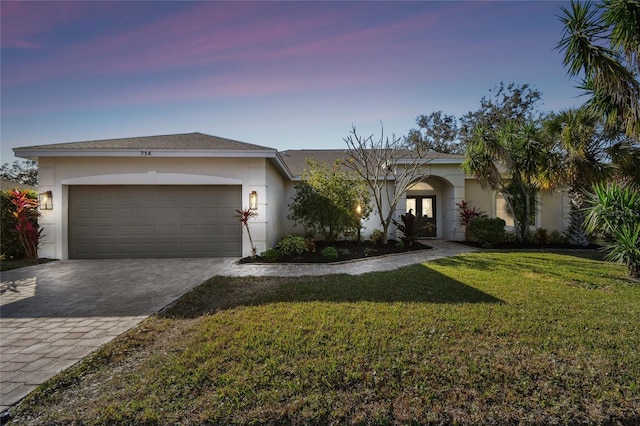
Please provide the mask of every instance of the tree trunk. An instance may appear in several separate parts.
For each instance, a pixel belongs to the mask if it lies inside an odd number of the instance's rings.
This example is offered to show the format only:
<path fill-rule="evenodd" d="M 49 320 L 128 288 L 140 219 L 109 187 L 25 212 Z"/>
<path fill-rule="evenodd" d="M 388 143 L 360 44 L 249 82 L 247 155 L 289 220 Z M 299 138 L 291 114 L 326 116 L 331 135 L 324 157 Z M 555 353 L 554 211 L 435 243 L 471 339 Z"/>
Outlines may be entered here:
<path fill-rule="evenodd" d="M 570 220 L 567 235 L 569 244 L 580 246 L 588 246 L 589 242 L 584 225 L 586 214 L 584 210 L 584 197 L 581 191 L 573 189 L 569 191 L 570 203 Z"/>
<path fill-rule="evenodd" d="M 384 221 L 382 222 L 383 232 L 383 238 L 382 242 L 384 245 L 388 244 L 388 231 L 390 223 L 386 221 Z"/>

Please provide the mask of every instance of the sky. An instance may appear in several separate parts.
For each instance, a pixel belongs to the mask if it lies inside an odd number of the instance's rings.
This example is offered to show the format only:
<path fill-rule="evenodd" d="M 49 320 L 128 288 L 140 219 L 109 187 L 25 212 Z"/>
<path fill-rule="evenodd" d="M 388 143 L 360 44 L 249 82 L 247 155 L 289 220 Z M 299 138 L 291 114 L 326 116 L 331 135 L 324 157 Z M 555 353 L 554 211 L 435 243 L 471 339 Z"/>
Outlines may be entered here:
<path fill-rule="evenodd" d="M 12 2 L 0 1 L 1 61 L 1 162 L 13 162 L 13 147 L 66 142 L 181 133 L 199 132 L 284 150 L 345 148 L 344 139 L 354 127 L 363 136 L 380 134 L 402 136 L 415 126 L 416 116 L 438 111 L 459 116 L 479 108 L 481 98 L 500 82 L 532 85 L 543 93 L 544 110 L 555 111 L 578 106 L 584 101 L 562 64 L 562 53 L 555 49 L 564 29 L 558 17 L 565 2 L 543 1 L 383 1 L 323 2 L 121 1 Z"/>

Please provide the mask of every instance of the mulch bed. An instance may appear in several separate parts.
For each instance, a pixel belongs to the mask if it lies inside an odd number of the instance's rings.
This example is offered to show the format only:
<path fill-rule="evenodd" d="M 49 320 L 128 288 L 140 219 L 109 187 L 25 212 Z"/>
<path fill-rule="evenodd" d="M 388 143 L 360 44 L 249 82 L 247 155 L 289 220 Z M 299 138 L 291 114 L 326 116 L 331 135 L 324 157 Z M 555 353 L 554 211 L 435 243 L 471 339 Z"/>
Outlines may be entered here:
<path fill-rule="evenodd" d="M 425 244 L 417 243 L 407 248 L 399 249 L 395 240 L 389 240 L 387 245 L 377 244 L 375 245 L 368 241 L 364 242 L 348 241 L 338 241 L 331 243 L 320 241 L 315 242 L 315 252 L 304 252 L 298 255 L 290 256 L 281 256 L 274 262 L 259 256 L 254 259 L 247 257 L 240 259 L 239 263 L 328 263 L 379 256 L 388 254 L 403 253 L 419 250 L 427 250 L 433 248 Z M 322 250 L 329 246 L 336 248 L 340 256 L 336 259 L 329 258 L 322 255 Z"/>

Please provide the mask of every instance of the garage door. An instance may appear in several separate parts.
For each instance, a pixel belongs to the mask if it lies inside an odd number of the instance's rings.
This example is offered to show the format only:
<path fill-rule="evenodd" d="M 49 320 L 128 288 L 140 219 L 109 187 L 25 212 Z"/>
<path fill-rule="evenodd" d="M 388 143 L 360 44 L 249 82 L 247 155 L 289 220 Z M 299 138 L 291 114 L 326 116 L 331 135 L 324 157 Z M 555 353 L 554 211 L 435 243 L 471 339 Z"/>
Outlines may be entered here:
<path fill-rule="evenodd" d="M 195 257 L 228 256 L 241 256 L 242 230 L 240 222 L 234 218 L 235 210 L 241 207 L 241 186 L 154 186 L 119 185 L 115 186 L 70 186 L 69 191 L 69 258 Z"/>

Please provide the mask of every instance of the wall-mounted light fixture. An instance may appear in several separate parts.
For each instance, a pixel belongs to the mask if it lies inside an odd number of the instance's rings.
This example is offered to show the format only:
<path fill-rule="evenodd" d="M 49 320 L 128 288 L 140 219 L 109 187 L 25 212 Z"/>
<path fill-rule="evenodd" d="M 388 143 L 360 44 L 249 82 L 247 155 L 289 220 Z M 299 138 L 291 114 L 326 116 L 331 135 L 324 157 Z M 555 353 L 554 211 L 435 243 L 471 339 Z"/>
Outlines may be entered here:
<path fill-rule="evenodd" d="M 41 210 L 52 210 L 53 208 L 53 204 L 52 191 L 45 191 L 47 192 L 40 193 L 39 196 L 39 206 Z"/>
<path fill-rule="evenodd" d="M 252 191 L 249 195 L 249 209 L 254 210 L 256 210 L 258 207 L 258 198 L 257 191 Z"/>

